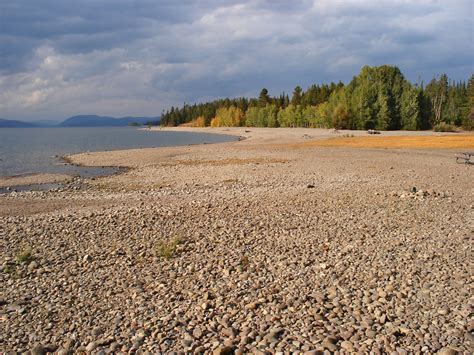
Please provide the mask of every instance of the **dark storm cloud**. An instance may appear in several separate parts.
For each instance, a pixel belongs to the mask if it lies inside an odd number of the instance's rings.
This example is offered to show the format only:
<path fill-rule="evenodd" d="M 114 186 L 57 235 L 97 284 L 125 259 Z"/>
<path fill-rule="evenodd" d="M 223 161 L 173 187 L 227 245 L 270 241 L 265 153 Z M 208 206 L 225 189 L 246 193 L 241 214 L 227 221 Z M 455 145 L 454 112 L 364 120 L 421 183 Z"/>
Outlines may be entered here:
<path fill-rule="evenodd" d="M 24 70 L 32 56 L 35 49 L 42 45 L 49 44 L 59 51 L 69 53 L 81 53 L 118 47 L 122 47 L 138 39 L 152 36 L 155 24 L 178 23 L 189 20 L 191 15 L 186 11 L 182 11 L 186 6 L 186 2 L 178 2 L 177 6 L 172 4 L 176 2 L 156 1 L 130 1 L 112 0 L 98 1 L 92 0 L 70 1 L 47 0 L 43 1 L 27 0 L 8 0 L 0 3 L 0 24 L 1 28 L 0 45 L 2 52 L 0 67 L 2 71 Z"/>
<path fill-rule="evenodd" d="M 473 71 L 472 5 L 470 1 L 390 0 L 373 1 L 333 0 L 251 0 L 247 1 L 229 0 L 179 1 L 155 0 L 5 0 L 0 3 L 0 116 L 19 117 L 61 116 L 87 111 L 108 114 L 155 114 L 172 105 L 226 96 L 255 95 L 264 85 L 273 94 L 292 90 L 293 86 L 341 80 L 348 81 L 365 64 L 373 65 L 388 64 L 398 65 L 409 80 L 428 79 L 444 71 L 455 80 L 466 79 Z"/>

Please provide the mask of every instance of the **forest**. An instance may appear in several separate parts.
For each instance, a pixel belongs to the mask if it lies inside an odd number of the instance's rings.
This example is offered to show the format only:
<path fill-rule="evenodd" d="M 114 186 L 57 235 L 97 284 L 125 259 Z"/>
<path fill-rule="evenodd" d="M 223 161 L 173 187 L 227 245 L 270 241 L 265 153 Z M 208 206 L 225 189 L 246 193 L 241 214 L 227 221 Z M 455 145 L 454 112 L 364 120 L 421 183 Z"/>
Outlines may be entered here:
<path fill-rule="evenodd" d="M 341 82 L 311 86 L 304 91 L 299 85 L 294 88 L 291 98 L 284 92 L 277 96 L 270 96 L 267 89 L 263 88 L 257 98 L 227 98 L 193 105 L 185 104 L 181 107 L 173 107 L 162 114 L 160 124 L 166 126 L 184 125 L 198 127 L 242 126 L 257 127 L 309 127 L 316 128 L 398 130 L 422 130 L 433 129 L 439 131 L 453 131 L 460 127 L 466 130 L 474 130 L 474 73 L 467 81 L 453 82 L 444 74 L 431 80 L 426 86 L 422 83 L 412 84 L 406 80 L 398 67 L 385 65 L 376 67 L 364 66 L 356 76 L 346 85 Z"/>

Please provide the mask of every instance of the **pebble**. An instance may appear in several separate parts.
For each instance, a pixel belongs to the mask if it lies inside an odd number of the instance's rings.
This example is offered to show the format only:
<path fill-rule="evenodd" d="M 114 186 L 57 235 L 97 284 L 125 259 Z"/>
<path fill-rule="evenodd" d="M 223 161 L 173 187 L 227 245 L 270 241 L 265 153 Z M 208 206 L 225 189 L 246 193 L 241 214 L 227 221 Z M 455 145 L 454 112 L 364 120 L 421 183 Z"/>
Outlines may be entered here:
<path fill-rule="evenodd" d="M 354 346 L 353 345 L 350 341 L 344 340 L 346 341 L 342 341 L 340 345 L 342 349 L 343 349 L 350 352 L 354 350 Z"/>
<path fill-rule="evenodd" d="M 232 351 L 244 353 L 342 352 L 377 353 L 435 353 L 439 351 L 469 353 L 470 330 L 470 253 L 472 201 L 466 189 L 472 179 L 463 166 L 446 166 L 448 153 L 405 152 L 336 148 L 297 150 L 238 148 L 221 146 L 155 149 L 146 156 L 150 164 L 120 175 L 76 182 L 88 188 L 0 195 L 0 234 L 4 248 L 1 263 L 2 351 L 18 354 L 41 344 L 36 350 L 38 354 L 52 349 L 51 344 L 61 345 L 56 352 L 127 353 L 223 353 Z M 33 262 L 17 263 L 16 252 L 27 245 L 33 248 Z M 168 245 L 170 256 L 160 257 Z"/>
<path fill-rule="evenodd" d="M 97 344 L 97 343 L 93 341 L 94 342 L 91 342 L 86 346 L 85 350 L 88 352 L 90 352 L 96 349 L 98 345 Z"/>
<path fill-rule="evenodd" d="M 445 347 L 438 351 L 437 355 L 455 355 L 459 353 L 455 350 L 449 347 Z"/>

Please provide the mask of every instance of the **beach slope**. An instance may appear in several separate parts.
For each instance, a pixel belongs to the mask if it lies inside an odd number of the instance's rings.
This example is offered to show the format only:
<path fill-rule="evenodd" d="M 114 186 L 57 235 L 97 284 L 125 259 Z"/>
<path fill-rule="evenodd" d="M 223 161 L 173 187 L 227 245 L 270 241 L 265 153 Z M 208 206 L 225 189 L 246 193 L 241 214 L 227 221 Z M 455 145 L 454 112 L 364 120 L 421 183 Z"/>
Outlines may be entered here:
<path fill-rule="evenodd" d="M 217 352 L 301 351 L 390 352 L 471 352 L 472 344 L 471 303 L 471 245 L 474 225 L 473 166 L 455 163 L 455 154 L 461 151 L 474 151 L 473 135 L 424 132 L 385 132 L 371 141 L 366 132 L 334 132 L 329 130 L 232 128 L 187 130 L 241 136 L 241 140 L 230 143 L 80 154 L 70 157 L 76 164 L 131 167 L 126 173 L 90 180 L 57 191 L 13 193 L 0 196 L 0 230 L 2 255 L 1 292 L 2 325 L 0 350 L 21 352 L 33 349 L 81 351 Z"/>

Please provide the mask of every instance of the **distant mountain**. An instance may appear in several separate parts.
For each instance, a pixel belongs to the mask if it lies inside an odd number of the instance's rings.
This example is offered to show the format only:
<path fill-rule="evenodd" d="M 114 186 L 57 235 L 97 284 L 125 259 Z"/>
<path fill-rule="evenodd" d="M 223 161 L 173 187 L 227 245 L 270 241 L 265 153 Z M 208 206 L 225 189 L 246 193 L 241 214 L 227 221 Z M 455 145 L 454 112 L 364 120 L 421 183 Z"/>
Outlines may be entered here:
<path fill-rule="evenodd" d="M 43 119 L 45 120 L 35 120 L 33 123 L 38 125 L 42 127 L 53 127 L 58 125 L 59 123 L 58 121 Z"/>
<path fill-rule="evenodd" d="M 141 125 L 150 122 L 155 122 L 159 121 L 159 117 L 127 117 L 117 118 L 104 116 L 90 115 L 79 115 L 68 118 L 58 125 L 64 127 L 100 127 L 113 126 L 117 127 L 121 126 L 136 125 L 136 124 Z"/>
<path fill-rule="evenodd" d="M 12 120 L 0 118 L 0 128 L 11 128 L 46 127 L 116 127 L 134 125 L 143 125 L 151 122 L 156 123 L 161 119 L 158 117 L 126 117 L 118 118 L 93 115 L 80 115 L 71 117 L 60 123 L 50 120 L 41 120 L 30 122 L 16 120 Z"/>
<path fill-rule="evenodd" d="M 0 118 L 0 128 L 22 128 L 35 127 L 39 127 L 40 125 L 34 123 L 21 121 L 15 120 L 4 119 Z"/>

